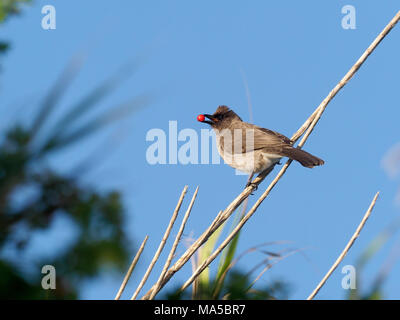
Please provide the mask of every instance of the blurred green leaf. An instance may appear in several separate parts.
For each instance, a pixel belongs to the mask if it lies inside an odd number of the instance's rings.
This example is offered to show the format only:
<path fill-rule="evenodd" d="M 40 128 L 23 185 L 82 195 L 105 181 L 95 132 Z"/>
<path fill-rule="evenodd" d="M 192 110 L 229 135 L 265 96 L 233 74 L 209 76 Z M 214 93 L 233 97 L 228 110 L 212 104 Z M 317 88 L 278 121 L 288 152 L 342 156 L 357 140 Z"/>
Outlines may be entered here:
<path fill-rule="evenodd" d="M 356 276 L 356 282 L 357 284 L 356 289 L 349 290 L 348 296 L 347 298 L 351 300 L 367 300 L 382 299 L 382 285 L 384 281 L 384 277 L 388 277 L 388 273 L 384 274 L 378 274 L 376 281 L 368 288 L 361 291 L 362 284 L 362 280 L 361 276 L 364 268 L 367 263 L 379 252 L 388 241 L 393 238 L 394 234 L 399 230 L 400 226 L 400 218 L 396 218 L 385 228 L 376 236 L 373 239 L 359 257 L 356 262 L 356 267 L 357 271 Z M 368 292 L 365 294 L 362 292 Z"/>
<path fill-rule="evenodd" d="M 4 22 L 8 17 L 14 15 L 19 14 L 21 6 L 31 1 L 29 0 L 1 0 L 0 3 L 0 24 Z M 10 45 L 8 42 L 4 41 L 0 41 L 0 54 L 3 54 L 9 49 Z"/>
<path fill-rule="evenodd" d="M 10 45 L 8 45 L 10 44 L 2 41 L 0 41 L 0 54 L 6 52 L 9 48 Z"/>
<path fill-rule="evenodd" d="M 216 298 L 211 291 L 206 291 L 202 292 L 202 296 L 198 298 L 209 300 L 216 299 L 234 300 L 238 299 L 243 300 L 253 300 L 276 299 L 288 299 L 289 287 L 285 282 L 276 280 L 272 281 L 270 285 L 261 287 L 253 288 L 251 291 L 247 290 L 250 285 L 250 280 L 248 275 L 238 270 L 232 270 L 226 280 L 221 291 L 221 295 Z M 191 299 L 187 291 L 181 292 L 177 286 L 165 294 L 165 299 L 176 300 L 180 300 Z"/>
<path fill-rule="evenodd" d="M 217 273 L 216 280 L 214 286 L 214 293 L 216 297 L 220 294 L 219 290 L 221 287 L 221 283 L 226 279 L 224 279 L 227 273 L 227 270 L 232 263 L 235 255 L 240 235 L 241 231 L 240 230 L 228 245 L 223 251 L 220 258 Z M 244 212 L 246 207 L 248 199 L 247 198 L 238 209 L 235 214 L 234 219 L 231 225 L 229 233 L 230 231 L 231 233 L 243 217 L 245 212 Z"/>
<path fill-rule="evenodd" d="M 363 268 L 366 263 L 378 252 L 379 252 L 384 245 L 393 237 L 394 233 L 398 231 L 400 227 L 400 219 L 398 218 L 392 222 L 382 231 L 374 238 L 363 252 L 359 258 L 356 263 L 359 268 Z"/>
<path fill-rule="evenodd" d="M 125 117 L 149 102 L 149 97 L 142 95 L 132 99 L 94 117 L 90 117 L 84 122 L 80 121 L 84 114 L 97 107 L 104 97 L 112 92 L 132 73 L 134 64 L 125 65 L 115 74 L 97 86 L 67 111 L 64 116 L 54 119 L 55 127 L 49 132 L 45 130 L 53 124 L 51 117 L 63 96 L 81 68 L 86 56 L 82 52 L 75 55 L 70 61 L 55 84 L 51 86 L 30 126 L 14 124 L 10 124 L 8 129 L 2 132 L 0 143 L 0 250 L 5 248 L 14 255 L 0 257 L 0 296 L 9 299 L 74 299 L 79 297 L 79 288 L 84 280 L 98 275 L 103 271 L 125 270 L 128 261 L 130 249 L 126 234 L 123 228 L 125 224 L 125 211 L 120 193 L 116 190 L 101 191 L 87 183 L 83 185 L 78 175 L 62 174 L 47 164 L 45 151 L 56 152 L 67 146 L 81 142 L 85 137 L 98 131 L 108 125 Z M 75 237 L 68 242 L 57 244 L 62 248 L 52 255 L 37 248 L 39 254 L 33 257 L 26 253 L 36 235 L 46 235 L 60 218 L 69 223 Z M 45 264 L 54 265 L 57 271 L 57 290 L 43 290 L 40 285 L 41 267 Z M 23 1 L 0 1 L 0 23 L 9 15 L 18 12 Z M 0 51 L 7 49 L 9 43 L 1 42 Z"/>
<path fill-rule="evenodd" d="M 32 135 L 32 138 L 35 138 L 38 133 L 43 127 L 45 122 L 49 117 L 59 101 L 61 99 L 62 95 L 66 93 L 67 89 L 71 84 L 73 79 L 78 75 L 78 73 L 82 66 L 84 59 L 81 55 L 78 54 L 72 58 L 68 64 L 64 69 L 61 75 L 49 92 L 45 98 L 39 111 L 38 114 L 33 122 L 31 131 Z"/>
<path fill-rule="evenodd" d="M 211 255 L 223 229 L 226 223 L 223 223 L 210 237 L 204 245 L 199 249 L 198 254 L 198 265 L 200 265 Z M 209 267 L 207 267 L 198 277 L 195 281 L 196 281 L 195 287 L 199 288 L 199 291 L 210 290 L 211 286 L 209 271 Z"/>
<path fill-rule="evenodd" d="M 40 153 L 45 153 L 51 151 L 55 151 L 61 148 L 66 147 L 81 140 L 87 136 L 92 134 L 106 126 L 121 119 L 126 117 L 134 111 L 145 105 L 150 101 L 150 97 L 142 95 L 144 96 L 139 96 L 108 111 L 99 116 L 71 132 L 64 135 L 59 136 L 51 137 L 44 146 Z"/>
<path fill-rule="evenodd" d="M 125 80 L 134 73 L 137 64 L 129 64 L 124 66 L 114 75 L 108 78 L 102 83 L 89 93 L 81 100 L 74 106 L 71 107 L 69 112 L 56 123 L 52 132 L 52 136 L 55 137 L 59 136 L 62 132 L 72 126 L 77 120 L 85 115 L 89 111 L 95 107 L 98 106 L 99 102 L 112 92 L 114 90 Z"/>
<path fill-rule="evenodd" d="M 1 0 L 0 3 L 0 23 L 4 22 L 6 18 L 10 15 L 14 15 L 19 13 L 20 11 L 21 6 L 25 3 L 25 4 L 31 1 L 32 0 Z"/>

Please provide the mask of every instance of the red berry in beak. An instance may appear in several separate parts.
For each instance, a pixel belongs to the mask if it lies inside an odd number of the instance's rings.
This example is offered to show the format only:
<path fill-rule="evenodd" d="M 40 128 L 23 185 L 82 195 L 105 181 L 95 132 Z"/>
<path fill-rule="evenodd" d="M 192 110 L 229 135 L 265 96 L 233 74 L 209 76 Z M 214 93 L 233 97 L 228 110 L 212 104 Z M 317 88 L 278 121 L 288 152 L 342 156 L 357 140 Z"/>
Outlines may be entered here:
<path fill-rule="evenodd" d="M 206 117 L 202 114 L 201 114 L 197 116 L 197 120 L 200 122 L 204 122 L 205 118 Z"/>

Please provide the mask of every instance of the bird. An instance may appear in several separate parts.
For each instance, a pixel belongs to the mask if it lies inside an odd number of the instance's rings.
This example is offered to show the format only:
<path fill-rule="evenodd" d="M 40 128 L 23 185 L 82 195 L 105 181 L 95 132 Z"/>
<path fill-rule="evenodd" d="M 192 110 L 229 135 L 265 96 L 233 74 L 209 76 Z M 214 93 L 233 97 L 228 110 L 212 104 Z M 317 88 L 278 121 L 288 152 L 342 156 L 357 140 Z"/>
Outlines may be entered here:
<path fill-rule="evenodd" d="M 224 162 L 236 169 L 249 174 L 249 178 L 247 182 L 246 187 L 250 185 L 254 174 L 264 171 L 277 164 L 280 164 L 281 157 L 287 157 L 298 162 L 304 167 L 311 168 L 325 164 L 323 160 L 301 149 L 293 147 L 293 141 L 284 135 L 269 129 L 263 128 L 253 124 L 245 122 L 232 110 L 228 107 L 221 104 L 213 114 L 202 114 L 198 115 L 197 120 L 210 125 L 216 134 L 216 144 L 218 151 Z"/>

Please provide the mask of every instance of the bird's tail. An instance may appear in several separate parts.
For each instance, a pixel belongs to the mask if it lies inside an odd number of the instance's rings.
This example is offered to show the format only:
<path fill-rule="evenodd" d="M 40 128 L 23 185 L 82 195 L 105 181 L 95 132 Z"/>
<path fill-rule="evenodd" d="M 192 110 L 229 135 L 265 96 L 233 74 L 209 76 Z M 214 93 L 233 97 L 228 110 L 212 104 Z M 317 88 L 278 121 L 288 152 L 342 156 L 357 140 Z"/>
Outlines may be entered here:
<path fill-rule="evenodd" d="M 289 147 L 284 149 L 284 156 L 286 156 L 301 163 L 304 167 L 312 168 L 312 167 L 321 165 L 325 164 L 323 160 L 315 156 L 314 156 L 307 152 L 297 148 Z"/>

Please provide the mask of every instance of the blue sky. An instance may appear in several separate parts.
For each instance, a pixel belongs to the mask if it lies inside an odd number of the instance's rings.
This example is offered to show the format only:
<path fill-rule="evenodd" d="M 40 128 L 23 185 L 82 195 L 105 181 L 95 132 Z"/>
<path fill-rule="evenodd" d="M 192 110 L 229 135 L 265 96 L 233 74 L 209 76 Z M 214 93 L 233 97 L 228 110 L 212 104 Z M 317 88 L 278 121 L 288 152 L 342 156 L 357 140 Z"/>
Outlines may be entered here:
<path fill-rule="evenodd" d="M 41 27 L 41 8 L 49 1 L 36 1 L 18 17 L 10 19 L 0 30 L 0 37 L 12 40 L 13 49 L 4 58 L 0 84 L 1 127 L 17 119 L 28 121 L 37 110 L 35 105 L 54 82 L 72 56 L 83 53 L 88 55 L 83 68 L 63 99 L 56 116 L 124 64 L 139 55 L 147 56 L 135 74 L 102 102 L 97 113 L 140 94 L 149 93 L 157 97 L 150 105 L 97 135 L 51 159 L 51 165 L 67 173 L 79 159 L 108 141 L 97 159 L 100 165 L 80 178 L 85 183 L 93 184 L 102 190 L 121 189 L 128 214 L 126 229 L 133 243 L 138 245 L 147 233 L 150 237 L 141 262 L 123 297 L 130 297 L 157 247 L 184 185 L 189 184 L 189 194 L 184 203 L 185 209 L 196 186 L 201 187 L 186 229 L 186 235 L 198 236 L 220 210 L 224 209 L 239 193 L 247 180 L 227 165 L 151 165 L 146 162 L 146 150 L 150 144 L 145 138 L 148 131 L 156 127 L 168 131 L 168 121 L 178 120 L 178 130 L 191 128 L 199 132 L 204 126 L 195 120 L 198 113 L 212 113 L 221 103 L 230 106 L 245 120 L 249 120 L 248 101 L 243 77 L 247 80 L 255 124 L 291 136 L 327 95 L 399 9 L 398 1 L 252 1 L 245 4 L 237 1 L 200 2 L 176 1 L 92 1 L 53 1 L 57 14 L 57 30 L 44 31 Z M 400 179 L 389 179 L 380 163 L 386 152 L 399 141 L 399 118 L 398 87 L 400 30 L 398 25 L 381 44 L 346 87 L 334 98 L 304 148 L 326 161 L 325 166 L 309 170 L 295 162 L 243 230 L 238 252 L 263 242 L 289 240 L 292 248 L 304 248 L 303 254 L 295 254 L 280 262 L 264 275 L 260 284 L 267 284 L 276 279 L 285 279 L 291 286 L 291 299 L 306 298 L 332 264 L 355 230 L 376 191 L 381 192 L 376 208 L 351 251 L 320 292 L 317 298 L 342 299 L 346 293 L 341 286 L 341 267 L 355 262 L 371 240 L 400 213 L 394 202 Z M 109 299 L 114 297 L 123 276 L 104 273 L 100 278 L 82 284 L 82 299 Z M 370 284 L 396 245 L 399 251 L 398 234 L 386 244 L 361 275 L 364 289 Z M 53 244 L 69 237 L 61 221 L 56 233 L 36 238 L 38 244 L 31 254 L 45 254 L 45 250 L 55 250 Z M 399 299 L 400 274 L 397 262 L 384 285 L 385 298 Z M 342 7 L 349 4 L 356 8 L 356 30 L 346 30 L 341 27 Z M 262 257 L 253 255 L 240 262 L 239 267 L 249 271 Z M 182 283 L 191 274 L 189 266 L 173 277 L 173 284 Z M 161 267 L 157 264 L 143 292 L 156 280 Z M 250 199 L 251 205 L 267 186 L 273 174 Z"/>

